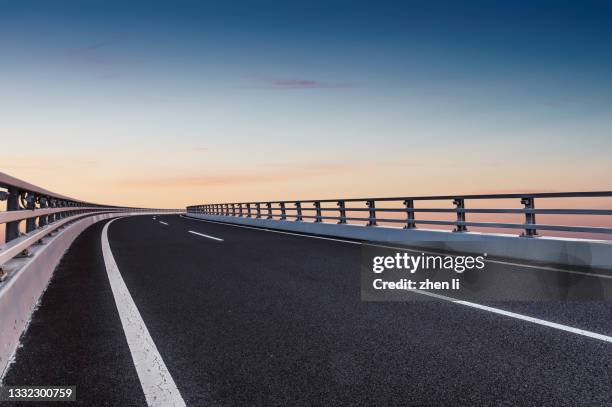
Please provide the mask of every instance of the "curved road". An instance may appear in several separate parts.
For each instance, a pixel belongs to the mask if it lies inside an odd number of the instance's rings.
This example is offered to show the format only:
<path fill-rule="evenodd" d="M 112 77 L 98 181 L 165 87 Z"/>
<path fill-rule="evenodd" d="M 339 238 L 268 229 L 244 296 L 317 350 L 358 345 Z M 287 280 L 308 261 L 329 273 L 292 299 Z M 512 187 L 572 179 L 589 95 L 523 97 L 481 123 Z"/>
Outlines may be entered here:
<path fill-rule="evenodd" d="M 108 238 L 116 264 L 146 327 L 187 406 L 334 406 L 339 405 L 388 406 L 612 406 L 612 343 L 442 300 L 410 302 L 361 302 L 359 274 L 361 249 L 358 244 L 237 227 L 170 216 L 122 218 L 109 225 Z M 77 385 L 77 405 L 147 406 L 109 280 L 100 242 L 103 222 L 86 230 L 64 256 L 23 339 L 15 360 L 4 380 L 5 385 Z M 612 336 L 612 307 L 603 302 L 581 303 L 507 303 L 503 309 Z"/>

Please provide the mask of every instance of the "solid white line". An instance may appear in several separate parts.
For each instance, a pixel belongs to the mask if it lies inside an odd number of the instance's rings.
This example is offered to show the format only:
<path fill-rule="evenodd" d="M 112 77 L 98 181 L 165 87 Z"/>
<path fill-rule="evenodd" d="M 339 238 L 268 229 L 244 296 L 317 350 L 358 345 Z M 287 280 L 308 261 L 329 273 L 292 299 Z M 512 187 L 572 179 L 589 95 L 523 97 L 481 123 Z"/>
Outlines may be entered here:
<path fill-rule="evenodd" d="M 168 226 L 168 223 L 161 221 L 159 221 L 159 223 L 164 225 L 167 226 Z"/>
<path fill-rule="evenodd" d="M 185 403 L 176 385 L 154 343 L 121 275 L 111 250 L 108 238 L 108 227 L 119 217 L 110 221 L 104 226 L 101 238 L 103 256 L 110 284 L 130 351 L 148 406 L 152 407 L 175 406 L 185 406 Z"/>
<path fill-rule="evenodd" d="M 471 302 L 460 300 L 437 294 L 419 290 L 410 290 L 418 294 L 427 295 L 442 300 L 469 307 L 482 310 L 512 318 L 545 326 L 556 329 L 612 343 L 612 337 L 581 329 L 512 312 Z M 188 217 L 179 215 L 187 219 L 245 228 L 277 233 L 295 235 L 305 237 L 322 239 L 354 244 L 372 244 L 339 239 L 335 239 L 309 235 L 305 235 L 287 232 L 270 230 L 261 228 L 242 225 L 238 225 Z M 536 268 L 547 270 L 589 275 L 593 276 L 611 278 L 606 275 L 602 275 L 545 267 L 533 266 L 494 260 L 485 260 L 491 262 L 510 265 L 515 265 L 523 267 Z M 419 252 L 423 252 L 417 250 L 381 245 L 372 245 L 379 247 L 410 251 Z"/>
<path fill-rule="evenodd" d="M 576 334 L 607 342 L 612 343 L 612 337 L 594 332 L 573 327 L 545 320 L 520 314 L 492 307 L 453 298 L 425 291 L 417 290 L 410 290 L 413 292 L 424 295 L 466 306 L 517 319 L 560 330 Z"/>
<path fill-rule="evenodd" d="M 612 275 L 605 274 L 584 272 L 564 269 L 548 266 L 532 265 L 513 262 L 498 260 L 486 259 L 485 262 L 490 263 L 506 265 L 539 270 L 546 271 L 564 272 L 564 273 L 584 275 L 599 278 L 603 278 L 612 279 Z M 405 248 L 385 245 L 366 243 L 362 243 L 365 245 L 391 249 L 412 252 L 419 253 L 443 255 L 453 255 L 452 253 L 434 252 L 423 250 Z"/>
<path fill-rule="evenodd" d="M 603 278 L 612 279 L 612 275 L 605 274 L 584 272 L 572 270 L 567 270 L 553 267 L 545 266 L 529 265 L 498 260 L 485 260 L 485 262 L 488 262 L 520 267 L 536 269 L 541 270 L 561 272 L 573 274 L 585 275 L 598 278 Z"/>
<path fill-rule="evenodd" d="M 334 238 L 302 234 L 289 232 L 272 230 L 268 229 L 263 229 L 259 227 L 255 227 L 243 225 L 239 225 L 202 219 L 192 218 L 180 215 L 182 217 L 189 220 L 193 220 L 218 224 L 236 227 L 258 230 L 259 231 L 290 235 L 301 237 L 311 238 L 323 240 L 327 240 L 360 245 L 363 243 L 356 241 L 352 241 Z"/>
<path fill-rule="evenodd" d="M 223 242 L 224 240 L 223 239 L 208 235 L 193 231 L 188 231 L 188 233 L 189 233 L 204 237 L 218 241 L 219 241 Z"/>
<path fill-rule="evenodd" d="M 412 249 L 400 247 L 357 241 L 346 240 L 337 238 L 331 238 L 319 236 L 266 229 L 251 226 L 241 225 L 202 219 L 188 217 L 180 214 L 179 216 L 186 219 L 219 224 L 228 226 L 252 229 L 260 231 L 291 235 L 316 239 L 336 241 L 345 243 L 378 247 L 418 253 L 446 255 L 444 254 L 453 255 L 449 253 L 440 253 L 423 250 Z M 507 265 L 547 271 L 552 271 L 583 275 L 599 278 L 603 278 L 612 279 L 612 275 L 584 272 L 564 269 L 547 266 L 530 265 L 499 260 L 488 259 L 484 262 Z"/>

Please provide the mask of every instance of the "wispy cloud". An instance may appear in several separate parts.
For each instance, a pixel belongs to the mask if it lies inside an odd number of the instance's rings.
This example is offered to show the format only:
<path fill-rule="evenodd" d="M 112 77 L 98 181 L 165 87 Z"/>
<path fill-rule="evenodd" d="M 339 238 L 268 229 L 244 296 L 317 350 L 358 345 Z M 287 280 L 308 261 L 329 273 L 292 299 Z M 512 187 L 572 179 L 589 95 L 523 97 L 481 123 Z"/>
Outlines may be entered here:
<path fill-rule="evenodd" d="M 73 170 L 74 168 L 85 167 L 91 168 L 99 165 L 100 161 L 92 159 L 89 159 L 66 155 L 62 156 L 54 156 L 52 159 L 47 156 L 37 155 L 31 156 L 16 156 L 8 157 L 3 160 L 2 169 L 9 171 L 34 170 L 39 171 L 56 171 Z"/>
<path fill-rule="evenodd" d="M 322 89 L 345 88 L 351 87 L 351 84 L 345 83 L 335 83 L 303 78 L 257 78 L 258 83 L 255 87 L 275 89 Z"/>
<path fill-rule="evenodd" d="M 86 54 L 91 53 L 102 48 L 110 46 L 118 43 L 125 39 L 126 35 L 122 33 L 113 36 L 107 39 L 85 45 L 78 48 L 73 49 L 72 52 L 74 54 Z"/>
<path fill-rule="evenodd" d="M 345 173 L 353 170 L 354 167 L 338 165 L 322 165 L 316 167 L 285 169 L 284 170 L 270 171 L 258 174 L 247 173 L 243 174 L 203 175 L 180 175 L 157 178 L 153 177 L 133 178 L 118 180 L 115 184 L 122 186 L 133 188 L 183 188 L 187 187 L 192 188 L 237 185 L 258 184 L 274 182 L 279 182 L 294 181 L 298 179 L 312 178 L 340 173 Z"/>
<path fill-rule="evenodd" d="M 277 80 L 272 80 L 268 83 L 273 87 L 280 88 L 339 88 L 348 87 L 348 84 L 328 83 L 305 79 L 281 79 Z"/>
<path fill-rule="evenodd" d="M 111 47 L 117 44 L 123 43 L 127 37 L 125 33 L 120 33 L 113 36 L 75 48 L 68 50 L 66 56 L 73 63 L 82 68 L 92 72 L 98 78 L 104 80 L 113 80 L 121 77 L 120 73 L 116 72 L 117 68 L 126 63 L 126 57 L 114 53 Z"/>

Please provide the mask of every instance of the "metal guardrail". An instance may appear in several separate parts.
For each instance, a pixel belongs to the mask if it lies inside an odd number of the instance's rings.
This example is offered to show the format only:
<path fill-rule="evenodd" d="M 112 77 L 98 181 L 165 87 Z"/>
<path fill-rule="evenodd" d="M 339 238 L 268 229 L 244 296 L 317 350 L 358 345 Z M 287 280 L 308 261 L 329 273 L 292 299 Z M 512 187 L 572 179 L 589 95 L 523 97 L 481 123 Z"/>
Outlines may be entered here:
<path fill-rule="evenodd" d="M 20 255 L 28 255 L 28 249 L 44 237 L 53 233 L 59 228 L 72 221 L 77 220 L 85 216 L 109 212 L 137 212 L 141 211 L 152 212 L 166 212 L 171 210 L 124 207 L 91 203 L 75 199 L 49 191 L 6 174 L 0 171 L 0 201 L 7 201 L 6 211 L 0 211 L 0 224 L 5 224 L 5 244 L 0 246 L 0 267 L 13 258 Z M 19 224 L 25 220 L 25 234 L 20 233 Z"/>
<path fill-rule="evenodd" d="M 536 215 L 591 215 L 608 216 L 612 215 L 612 210 L 604 209 L 536 209 L 535 200 L 558 198 L 597 198 L 612 197 L 612 191 L 597 191 L 595 192 L 570 192 L 515 194 L 463 195 L 339 199 L 253 202 L 210 204 L 187 206 L 187 213 L 226 216 L 263 218 L 268 219 L 303 221 L 308 219 L 314 222 L 335 221 L 339 224 L 366 222 L 366 226 L 374 227 L 379 222 L 403 224 L 406 229 L 415 228 L 419 225 L 442 225 L 453 226 L 453 232 L 468 232 L 468 227 L 522 229 L 521 237 L 536 237 L 538 230 L 604 234 L 612 234 L 612 228 L 603 227 L 542 224 L 536 223 Z M 525 223 L 483 222 L 466 220 L 468 214 L 523 214 Z M 518 209 L 488 208 L 468 208 L 466 202 L 480 200 L 500 200 L 503 199 L 518 199 L 523 207 Z M 456 213 L 456 220 L 452 221 L 442 220 L 422 219 L 416 215 L 424 213 Z M 415 207 L 415 203 L 429 201 L 451 201 L 454 208 L 427 208 Z M 402 208 L 378 208 L 376 203 L 398 203 Z M 347 212 L 367 213 L 367 217 L 347 216 Z M 386 214 L 402 214 L 403 218 L 389 218 Z M 321 204 L 335 203 L 335 207 L 325 207 Z"/>

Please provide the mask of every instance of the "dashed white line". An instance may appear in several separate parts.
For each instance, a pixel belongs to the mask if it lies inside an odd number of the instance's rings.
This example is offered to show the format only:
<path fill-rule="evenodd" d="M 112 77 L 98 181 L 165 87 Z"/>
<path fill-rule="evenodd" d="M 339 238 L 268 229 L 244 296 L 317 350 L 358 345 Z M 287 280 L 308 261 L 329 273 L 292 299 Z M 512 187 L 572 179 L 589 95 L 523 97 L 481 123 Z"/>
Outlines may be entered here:
<path fill-rule="evenodd" d="M 158 350 L 157 349 L 121 275 L 109 245 L 108 234 L 108 229 L 111 223 L 120 218 L 116 218 L 107 223 L 103 229 L 101 239 L 103 257 L 112 291 L 130 351 L 148 406 L 153 407 L 175 406 L 181 407 L 186 405 Z"/>
<path fill-rule="evenodd" d="M 216 237 L 193 231 L 188 231 L 188 233 L 189 233 L 200 236 L 208 238 L 214 240 L 223 242 L 224 240 L 221 238 Z"/>
<path fill-rule="evenodd" d="M 159 221 L 159 223 L 163 225 L 168 226 L 168 223 L 167 222 Z"/>
<path fill-rule="evenodd" d="M 230 224 L 222 222 L 213 221 L 193 218 L 185 217 L 187 216 L 179 215 L 182 217 L 189 220 L 194 220 L 198 221 L 214 223 L 223 225 L 257 230 L 259 231 L 290 235 L 301 237 L 312 238 L 316 239 L 332 241 L 336 241 L 345 243 L 361 245 L 363 242 L 356 241 L 352 241 L 341 239 L 310 235 L 289 232 L 272 230 L 270 229 L 264 229 L 259 227 L 255 227 L 243 225 Z"/>

